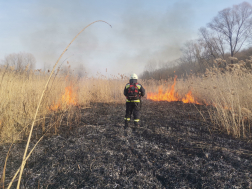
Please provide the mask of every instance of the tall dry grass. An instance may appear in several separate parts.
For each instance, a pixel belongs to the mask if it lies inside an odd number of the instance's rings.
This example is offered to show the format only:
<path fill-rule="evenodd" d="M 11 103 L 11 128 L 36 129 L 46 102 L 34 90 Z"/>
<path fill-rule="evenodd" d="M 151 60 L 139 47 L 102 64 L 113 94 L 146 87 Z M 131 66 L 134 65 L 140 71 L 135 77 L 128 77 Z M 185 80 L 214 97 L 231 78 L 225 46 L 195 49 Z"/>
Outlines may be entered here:
<path fill-rule="evenodd" d="M 84 104 L 84 101 L 88 102 L 101 102 L 108 103 L 112 102 L 119 103 L 125 102 L 125 98 L 123 94 L 123 90 L 125 86 L 125 85 L 128 81 L 127 79 L 119 77 L 108 78 L 102 75 L 97 76 L 99 77 L 85 78 L 81 78 L 78 82 L 78 93 L 80 100 L 81 98 Z"/>
<path fill-rule="evenodd" d="M 192 75 L 186 80 L 181 80 L 183 79 L 177 81 L 176 89 L 182 96 L 190 90 L 192 91 L 192 95 L 200 102 L 203 104 L 207 104 L 209 109 L 209 114 L 213 123 L 215 124 L 217 128 L 223 130 L 229 134 L 233 135 L 235 137 L 251 137 L 252 111 L 252 71 L 245 66 L 252 63 L 252 56 L 251 59 L 245 62 L 236 60 L 238 62 L 235 64 L 230 64 L 224 69 L 220 68 L 219 69 L 217 65 L 223 60 L 220 59 L 216 61 L 216 67 L 207 70 L 205 74 L 200 76 Z"/>
<path fill-rule="evenodd" d="M 27 134 L 29 127 L 25 127 L 30 124 L 37 106 L 37 103 L 43 89 L 45 83 L 48 78 L 48 73 L 39 71 L 21 72 L 16 71 L 16 70 L 4 68 L 0 70 L 0 78 L 2 78 L 0 92 L 0 124 L 1 122 L 0 131 L 0 143 L 6 143 L 21 140 Z M 62 111 L 62 109 L 71 108 L 68 106 L 63 106 L 62 97 L 65 93 L 66 87 L 72 87 L 72 96 L 76 102 L 76 105 L 81 108 L 89 106 L 91 102 L 101 102 L 108 103 L 112 102 L 119 103 L 125 103 L 125 98 L 122 91 L 128 80 L 122 79 L 120 77 L 109 79 L 101 75 L 95 78 L 87 78 L 89 77 L 80 78 L 73 76 L 57 74 L 57 75 L 48 86 L 48 91 L 43 99 L 38 115 L 36 126 L 43 130 L 42 126 L 45 126 L 46 119 L 57 119 L 52 115 L 56 116 L 55 112 Z M 57 103 L 61 103 L 61 107 L 55 110 L 52 110 L 52 106 Z M 19 134 L 18 134 L 23 128 L 27 128 Z"/>
<path fill-rule="evenodd" d="M 230 57 L 236 64 L 228 64 L 226 68 L 218 68 L 219 65 L 227 64 L 226 60 L 218 59 L 215 60 L 215 67 L 206 70 L 206 73 L 202 75 L 198 75 L 194 74 L 188 75 L 187 79 L 176 79 L 175 91 L 180 97 L 184 97 L 191 90 L 192 95 L 196 101 L 208 107 L 209 113 L 211 120 L 216 127 L 216 128 L 236 137 L 251 137 L 252 111 L 252 73 L 251 69 L 252 61 L 252 56 L 245 61 L 240 61 L 234 57 Z M 174 81 L 174 77 L 167 80 L 153 80 L 155 79 L 144 80 L 143 83 L 147 91 L 148 92 L 157 93 L 159 88 L 162 87 L 163 91 L 169 90 Z"/>
<path fill-rule="evenodd" d="M 35 130 L 41 130 L 41 135 L 49 127 L 53 126 L 56 135 L 59 128 L 63 117 L 67 118 L 69 127 L 73 127 L 77 124 L 71 123 L 73 119 L 78 119 L 80 111 L 77 110 L 89 106 L 91 102 L 116 103 L 125 103 L 125 98 L 122 92 L 127 81 L 123 78 L 119 77 L 114 77 L 109 79 L 101 75 L 95 78 L 79 78 L 73 75 L 62 75 L 57 73 L 50 82 L 41 104 L 40 107 L 35 125 Z M 37 106 L 38 101 L 44 88 L 44 85 L 48 79 L 48 72 L 34 71 L 25 72 L 17 71 L 11 68 L 0 69 L 1 86 L 0 91 L 1 96 L 0 117 L 0 121 L 1 125 L 0 130 L 0 143 L 10 143 L 19 141 L 28 136 L 30 128 Z M 71 92 L 70 99 L 66 98 L 66 90 L 71 88 Z M 72 100 L 76 103 L 73 105 L 67 105 L 67 102 Z M 58 108 L 52 108 L 59 104 Z M 30 154 L 25 158 L 28 159 Z"/>
<path fill-rule="evenodd" d="M 230 65 L 224 70 L 218 69 L 217 67 L 210 69 L 202 76 L 191 75 L 187 80 L 178 79 L 175 89 L 182 97 L 192 90 L 192 94 L 198 101 L 208 105 L 209 109 L 209 114 L 213 123 L 220 129 L 236 137 L 247 137 L 251 136 L 252 107 L 252 82 L 251 84 L 252 75 L 251 71 L 245 68 L 245 62 L 238 62 L 238 64 Z M 72 75 L 63 75 L 57 72 L 53 77 L 49 83 L 45 94 L 42 100 L 35 124 L 36 129 L 41 129 L 42 133 L 45 131 L 46 124 L 55 124 L 55 132 L 60 125 L 62 118 L 62 112 L 71 120 L 78 111 L 72 110 L 73 106 L 62 104 L 62 97 L 65 93 L 66 87 L 71 86 L 74 99 L 76 102 L 75 108 L 81 108 L 89 106 L 90 102 L 119 103 L 125 103 L 125 98 L 123 94 L 124 85 L 128 82 L 128 78 L 121 76 L 108 77 L 100 75 L 94 78 L 90 78 L 86 77 L 82 78 Z M 17 71 L 12 68 L 2 67 L 0 71 L 0 143 L 6 143 L 21 140 L 28 135 L 38 103 L 50 73 L 38 71 Z M 169 80 L 139 80 L 139 83 L 143 84 L 147 92 L 158 92 L 158 86 L 163 86 L 164 90 L 173 84 L 173 78 Z M 59 102 L 62 106 L 54 111 L 51 107 Z M 252 63 L 252 59 L 247 61 L 246 64 Z"/>
<path fill-rule="evenodd" d="M 0 120 L 1 124 L 0 129 L 0 143 L 13 141 L 21 139 L 21 135 L 17 135 L 25 126 L 30 124 L 33 113 L 36 108 L 38 99 L 41 92 L 44 84 L 43 82 L 46 78 L 47 74 L 43 73 L 38 74 L 33 72 L 22 72 L 7 68 L 4 68 L 0 70 L 1 85 L 0 90 Z M 48 101 L 44 101 L 42 105 L 44 110 L 47 105 Z M 39 112 L 40 115 L 47 114 L 48 110 L 44 111 Z"/>
<path fill-rule="evenodd" d="M 222 129 L 225 129 L 228 134 L 232 134 L 237 137 L 246 137 L 250 131 L 250 121 L 252 118 L 252 85 L 251 81 L 252 77 L 252 73 L 245 68 L 243 64 L 236 64 L 231 66 L 224 72 L 217 68 L 210 69 L 202 76 L 191 75 L 187 80 L 178 79 L 175 88 L 175 89 L 182 97 L 191 90 L 193 97 L 203 104 L 207 104 L 215 109 L 209 108 L 209 112 L 213 122 Z M 0 143 L 10 142 L 22 140 L 28 131 L 29 126 L 22 133 L 18 134 L 21 130 L 31 123 L 32 117 L 37 105 L 37 102 L 43 89 L 44 85 L 49 73 L 36 71 L 23 72 L 19 72 L 10 68 L 2 68 L 0 71 L 1 84 L 0 91 L 0 124 Z M 48 86 L 48 92 L 43 99 L 36 124 L 43 131 L 46 119 L 56 112 L 49 108 L 54 104 L 59 102 L 65 92 L 66 87 L 71 86 L 78 106 L 81 107 L 87 107 L 91 102 L 118 103 L 125 103 L 125 98 L 122 92 L 126 83 L 128 82 L 128 78 L 117 76 L 119 77 L 108 78 L 102 75 L 94 78 L 69 76 L 58 74 Z M 174 83 L 172 78 L 169 80 L 138 80 L 145 88 L 147 92 L 157 92 L 159 86 L 163 86 L 165 90 Z"/>
<path fill-rule="evenodd" d="M 20 167 L 20 171 L 19 169 L 16 173 L 17 175 L 19 171 L 19 177 L 17 187 L 18 189 L 20 186 L 20 184 L 24 167 L 26 163 L 29 153 L 27 157 L 27 153 L 29 146 L 31 138 L 35 124 L 36 119 L 40 109 L 42 102 L 43 99 L 45 95 L 50 82 L 57 65 L 64 54 L 68 49 L 69 47 L 82 32 L 87 28 L 93 24 L 97 22 L 103 22 L 107 24 L 112 27 L 111 25 L 110 25 L 106 22 L 102 20 L 98 20 L 89 24 L 85 27 L 77 34 L 63 51 L 62 53 L 54 65 L 52 69 L 52 71 L 48 78 L 46 82 L 43 90 L 38 101 L 38 104 L 33 118 L 27 141 L 26 147 L 24 152 L 23 157 L 22 163 Z M 13 179 L 15 179 L 16 176 L 14 176 L 12 180 L 8 187 L 9 188 L 10 188 L 13 182 Z M 70 95 L 66 95 L 66 97 L 68 96 Z M 44 136 L 43 134 L 42 138 Z M 33 151 L 32 149 L 31 151 Z"/>

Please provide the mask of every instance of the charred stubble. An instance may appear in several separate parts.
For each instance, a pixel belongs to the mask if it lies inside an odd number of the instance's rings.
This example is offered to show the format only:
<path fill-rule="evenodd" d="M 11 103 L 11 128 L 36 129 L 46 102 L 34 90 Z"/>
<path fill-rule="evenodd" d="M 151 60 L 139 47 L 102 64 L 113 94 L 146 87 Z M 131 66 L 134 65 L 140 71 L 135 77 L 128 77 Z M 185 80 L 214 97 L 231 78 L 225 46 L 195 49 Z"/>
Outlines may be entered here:
<path fill-rule="evenodd" d="M 230 188 L 235 185 L 245 189 L 251 187 L 252 175 L 252 153 L 251 142 L 235 139 L 223 133 L 214 131 L 208 118 L 207 109 L 203 106 L 198 105 L 196 110 L 195 105 L 178 102 L 155 102 L 144 100 L 141 116 L 141 127 L 133 130 L 129 127 L 125 132 L 123 128 L 125 111 L 125 105 L 98 103 L 92 104 L 90 109 L 82 109 L 81 125 L 67 132 L 63 122 L 57 136 L 49 136 L 41 142 L 29 160 L 25 169 L 22 182 L 23 188 L 61 188 L 179 188 L 183 187 L 194 188 Z M 24 149 L 25 144 L 17 143 L 10 157 L 6 177 L 6 184 L 20 164 L 20 158 Z M 9 146 L 1 146 L 0 164 L 4 164 L 4 159 Z M 205 117 L 206 123 L 197 110 L 198 108 Z"/>

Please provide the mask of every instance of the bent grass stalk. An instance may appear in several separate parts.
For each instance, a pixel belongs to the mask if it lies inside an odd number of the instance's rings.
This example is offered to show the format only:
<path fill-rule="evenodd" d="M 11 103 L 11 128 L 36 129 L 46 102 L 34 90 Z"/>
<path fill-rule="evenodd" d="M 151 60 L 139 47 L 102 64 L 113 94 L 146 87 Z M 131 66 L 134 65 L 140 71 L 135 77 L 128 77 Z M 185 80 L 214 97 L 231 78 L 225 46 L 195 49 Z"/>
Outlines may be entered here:
<path fill-rule="evenodd" d="M 41 103 L 50 80 L 58 63 L 64 54 L 75 39 L 88 27 L 93 24 L 97 22 L 103 22 L 107 24 L 111 27 L 112 27 L 110 24 L 105 21 L 101 20 L 98 20 L 91 23 L 82 29 L 73 39 L 65 49 L 60 56 L 54 66 L 45 85 L 39 100 L 35 114 L 33 120 L 29 134 L 25 150 L 23 157 L 23 158 L 20 169 L 18 169 L 18 170 L 10 183 L 8 187 L 9 188 L 10 188 L 14 180 L 18 173 L 19 171 L 19 177 L 18 181 L 17 188 L 18 189 L 20 188 L 20 184 L 22 176 L 23 170 L 27 160 L 28 160 L 29 156 L 32 151 L 30 152 L 28 156 L 26 156 L 27 154 L 28 149 L 31 137 L 35 123 L 36 118 L 40 107 Z M 38 143 L 40 141 L 39 139 Z"/>
<path fill-rule="evenodd" d="M 5 161 L 4 167 L 3 170 L 2 178 L 0 184 L 2 183 L 3 184 L 2 187 L 4 188 L 5 177 L 5 173 L 8 159 L 13 145 L 15 141 L 14 140 L 9 148 Z M 17 136 L 23 132 L 29 125 L 26 125 L 20 132 L 15 135 Z M 42 119 L 38 119 L 36 120 L 35 121 L 35 122 L 40 120 Z M 32 149 L 31 152 L 33 151 Z"/>
<path fill-rule="evenodd" d="M 48 131 L 56 124 L 56 122 L 50 126 L 47 130 L 44 135 L 40 137 L 40 138 L 36 143 L 27 156 L 26 155 L 25 161 L 27 161 L 38 144 L 43 138 Z M 9 189 L 17 176 L 20 171 L 21 167 L 21 165 L 18 170 L 17 170 L 10 183 L 9 184 L 7 189 Z"/>

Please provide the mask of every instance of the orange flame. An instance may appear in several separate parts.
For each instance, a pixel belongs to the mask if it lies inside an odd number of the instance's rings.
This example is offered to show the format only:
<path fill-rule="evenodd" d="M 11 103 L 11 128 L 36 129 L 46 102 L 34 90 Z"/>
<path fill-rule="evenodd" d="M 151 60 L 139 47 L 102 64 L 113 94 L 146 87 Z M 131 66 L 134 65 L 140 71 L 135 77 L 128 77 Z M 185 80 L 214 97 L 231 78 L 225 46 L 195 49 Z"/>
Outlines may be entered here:
<path fill-rule="evenodd" d="M 68 105 L 77 105 L 76 98 L 76 94 L 74 94 L 71 86 L 69 86 L 65 88 L 65 93 L 62 97 L 62 102 L 64 102 Z"/>
<path fill-rule="evenodd" d="M 150 99 L 154 101 L 166 101 L 170 102 L 175 101 L 181 101 L 185 103 L 189 103 L 202 104 L 198 102 L 197 102 L 192 95 L 192 92 L 190 91 L 184 96 L 186 97 L 180 97 L 180 96 L 176 91 L 175 93 L 175 88 L 177 76 L 175 76 L 173 85 L 165 92 L 164 93 L 162 87 L 159 88 L 158 93 L 147 93 L 147 99 Z"/>
<path fill-rule="evenodd" d="M 62 96 L 60 100 L 55 104 L 54 102 L 49 108 L 50 110 L 55 111 L 59 110 L 60 109 L 65 109 L 70 106 L 72 105 L 75 106 L 77 105 L 76 95 L 73 91 L 71 86 L 67 86 L 69 87 L 65 87 L 65 92 Z"/>

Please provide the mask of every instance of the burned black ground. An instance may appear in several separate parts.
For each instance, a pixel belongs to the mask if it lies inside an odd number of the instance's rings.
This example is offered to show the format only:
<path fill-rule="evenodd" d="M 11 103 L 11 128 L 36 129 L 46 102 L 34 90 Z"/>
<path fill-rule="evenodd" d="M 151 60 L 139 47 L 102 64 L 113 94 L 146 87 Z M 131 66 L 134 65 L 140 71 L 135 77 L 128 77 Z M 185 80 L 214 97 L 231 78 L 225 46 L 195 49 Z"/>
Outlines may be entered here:
<path fill-rule="evenodd" d="M 125 110 L 124 105 L 98 103 L 92 104 L 90 108 L 81 110 L 80 125 L 71 129 L 67 128 L 63 122 L 58 134 L 44 138 L 28 161 L 23 175 L 22 188 L 148 188 L 252 188 L 252 149 L 250 139 L 236 139 L 222 132 L 215 130 L 209 119 L 206 107 L 198 105 L 186 104 L 179 102 L 155 102 L 144 100 L 142 109 L 141 128 L 133 128 L 123 129 Z M 20 164 L 26 143 L 16 143 L 9 158 L 6 177 L 7 184 Z M 9 145 L 1 145 L 0 165 L 2 169 Z M 31 147 L 37 141 L 33 140 Z"/>

